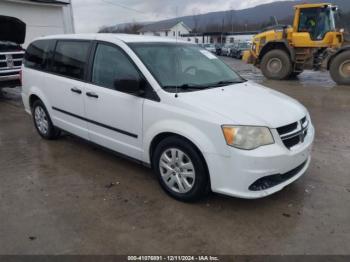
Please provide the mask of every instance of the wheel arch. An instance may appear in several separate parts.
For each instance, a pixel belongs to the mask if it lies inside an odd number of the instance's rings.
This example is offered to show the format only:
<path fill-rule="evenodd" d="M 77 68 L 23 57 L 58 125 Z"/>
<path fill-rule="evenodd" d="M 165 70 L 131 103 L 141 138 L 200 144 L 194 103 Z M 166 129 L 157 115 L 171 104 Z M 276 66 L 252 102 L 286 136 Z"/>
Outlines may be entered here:
<path fill-rule="evenodd" d="M 29 103 L 30 109 L 32 109 L 35 102 L 39 100 L 41 100 L 40 97 L 35 94 L 31 94 L 29 97 Z"/>
<path fill-rule="evenodd" d="M 290 47 L 286 41 L 272 41 L 274 42 L 269 42 L 264 45 L 261 50 L 259 54 L 259 61 L 262 61 L 263 57 L 270 51 L 278 49 L 286 52 L 292 60 L 293 62 L 294 52 L 293 48 Z"/>
<path fill-rule="evenodd" d="M 177 137 L 183 140 L 192 145 L 197 152 L 200 156 L 203 161 L 207 171 L 207 172 L 209 176 L 209 170 L 207 162 L 203 153 L 199 147 L 193 141 L 186 137 L 177 133 L 173 132 L 164 132 L 157 134 L 152 140 L 149 147 L 148 152 L 151 163 L 151 167 L 153 167 L 152 164 L 153 161 L 152 160 L 154 152 L 158 144 L 162 141 L 170 137 Z"/>
<path fill-rule="evenodd" d="M 51 109 L 50 104 L 48 100 L 41 90 L 37 88 L 33 88 L 27 97 L 28 101 L 29 110 L 31 110 L 34 102 L 39 99 L 40 100 L 42 101 L 46 108 L 49 112 L 51 115 Z"/>
<path fill-rule="evenodd" d="M 155 141 L 161 138 L 167 137 L 169 135 L 176 135 L 184 138 L 191 142 L 204 156 L 211 153 L 219 153 L 227 156 L 231 155 L 228 149 L 227 151 L 226 143 L 224 143 L 224 139 L 220 126 L 210 122 L 198 120 L 194 122 L 186 121 L 185 119 L 177 117 L 176 118 L 168 117 L 170 118 L 165 118 L 155 121 L 144 127 L 143 138 L 143 160 L 146 164 L 151 162 L 150 153 L 154 146 Z M 222 141 L 223 143 L 216 143 L 213 141 Z"/>
<path fill-rule="evenodd" d="M 330 70 L 330 67 L 333 61 L 336 57 L 342 53 L 347 52 L 345 51 L 350 51 L 350 46 L 345 46 L 341 48 L 336 52 L 330 56 L 330 57 L 327 63 L 327 70 Z"/>

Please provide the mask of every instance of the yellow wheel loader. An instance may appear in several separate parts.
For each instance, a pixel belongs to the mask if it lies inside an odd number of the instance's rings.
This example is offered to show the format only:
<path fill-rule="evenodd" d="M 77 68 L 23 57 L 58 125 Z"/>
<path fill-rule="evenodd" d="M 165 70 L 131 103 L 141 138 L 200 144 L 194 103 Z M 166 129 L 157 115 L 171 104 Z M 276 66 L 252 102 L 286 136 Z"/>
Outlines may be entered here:
<path fill-rule="evenodd" d="M 298 75 L 307 69 L 316 70 L 329 70 L 334 81 L 339 84 L 350 85 L 350 46 L 345 46 L 344 41 L 343 30 L 337 31 L 335 23 L 335 15 L 337 11 L 337 7 L 331 4 L 325 3 L 319 4 L 301 4 L 295 6 L 295 14 L 293 26 L 277 25 L 255 36 L 253 40 L 252 48 L 244 53 L 243 60 L 261 69 L 265 77 L 269 79 L 280 80 L 287 79 Z"/>

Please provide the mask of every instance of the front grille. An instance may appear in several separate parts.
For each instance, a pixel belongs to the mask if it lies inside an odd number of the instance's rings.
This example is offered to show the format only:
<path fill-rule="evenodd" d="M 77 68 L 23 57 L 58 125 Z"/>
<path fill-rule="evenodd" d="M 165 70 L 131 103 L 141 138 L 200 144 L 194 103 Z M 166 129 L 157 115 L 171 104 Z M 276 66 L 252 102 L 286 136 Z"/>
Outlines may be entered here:
<path fill-rule="evenodd" d="M 21 61 L 14 61 L 14 66 L 17 67 L 21 67 L 22 63 L 22 59 Z"/>
<path fill-rule="evenodd" d="M 23 59 L 24 57 L 24 53 L 18 53 L 16 54 L 12 54 L 13 59 Z"/>
<path fill-rule="evenodd" d="M 295 130 L 296 128 L 297 130 L 298 124 L 296 121 L 295 123 L 285 126 L 281 127 L 277 129 L 278 133 L 281 135 L 287 134 Z"/>
<path fill-rule="evenodd" d="M 23 60 L 24 56 L 24 52 L 16 52 L 10 53 L 12 52 L 8 52 L 0 54 L 0 70 L 19 70 L 22 65 Z"/>
<path fill-rule="evenodd" d="M 285 146 L 289 149 L 296 145 L 298 145 L 300 142 L 300 138 L 298 134 L 297 136 L 287 139 L 283 140 Z"/>
<path fill-rule="evenodd" d="M 302 125 L 303 123 L 304 125 L 307 120 L 307 118 L 305 116 L 301 121 Z"/>
<path fill-rule="evenodd" d="M 278 128 L 277 127 L 277 132 L 278 132 L 280 136 L 282 141 L 287 148 L 290 149 L 295 146 L 304 142 L 306 135 L 307 137 L 308 131 L 309 123 L 306 117 L 304 117 L 304 118 L 297 122 Z"/>
<path fill-rule="evenodd" d="M 307 162 L 306 160 L 304 163 L 292 170 L 287 173 L 268 176 L 259 179 L 250 186 L 249 189 L 251 191 L 260 191 L 268 189 L 278 185 L 290 179 L 299 174 L 300 171 L 306 166 Z"/>

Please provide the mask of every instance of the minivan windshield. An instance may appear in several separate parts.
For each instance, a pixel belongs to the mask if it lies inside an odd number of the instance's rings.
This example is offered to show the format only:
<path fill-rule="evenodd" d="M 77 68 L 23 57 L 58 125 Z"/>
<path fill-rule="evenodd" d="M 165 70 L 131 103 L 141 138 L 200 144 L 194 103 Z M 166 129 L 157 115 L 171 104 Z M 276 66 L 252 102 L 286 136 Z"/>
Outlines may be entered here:
<path fill-rule="evenodd" d="M 210 52 L 195 45 L 175 43 L 134 43 L 129 45 L 139 57 L 159 83 L 163 89 L 169 92 L 181 92 L 201 90 L 205 89 L 225 86 L 233 84 L 241 83 L 246 81 L 223 62 Z"/>

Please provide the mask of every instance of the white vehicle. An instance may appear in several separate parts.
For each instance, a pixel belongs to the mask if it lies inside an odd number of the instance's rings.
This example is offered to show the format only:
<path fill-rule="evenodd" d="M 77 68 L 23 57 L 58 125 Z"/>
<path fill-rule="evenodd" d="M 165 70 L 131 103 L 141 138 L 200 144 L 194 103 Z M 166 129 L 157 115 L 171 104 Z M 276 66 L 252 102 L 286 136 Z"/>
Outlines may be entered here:
<path fill-rule="evenodd" d="M 194 201 L 210 191 L 236 197 L 251 199 L 265 197 L 282 189 L 302 176 L 309 166 L 311 149 L 314 138 L 314 129 L 307 111 L 300 103 L 282 94 L 243 79 L 214 55 L 196 45 L 162 38 L 130 35 L 96 34 L 92 35 L 69 35 L 41 38 L 33 42 L 27 50 L 23 70 L 23 101 L 27 112 L 32 114 L 37 131 L 45 139 L 56 139 L 63 130 L 141 162 L 153 168 L 163 189 L 174 198 L 184 201 Z"/>
<path fill-rule="evenodd" d="M 215 54 L 216 53 L 216 49 L 214 44 L 203 44 L 203 45 L 202 47 L 208 51 Z"/>
<path fill-rule="evenodd" d="M 232 48 L 233 50 L 234 45 L 230 44 L 228 45 L 226 45 L 222 47 L 221 51 L 221 55 L 224 56 L 230 56 L 231 52 Z"/>

